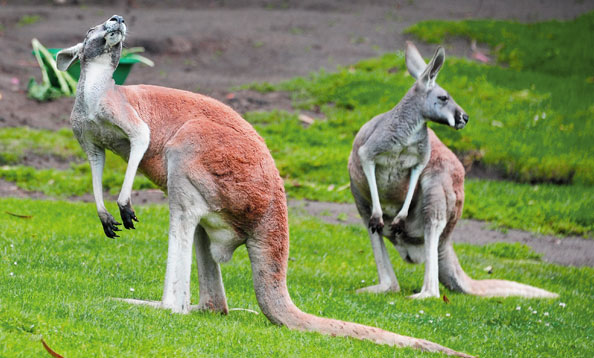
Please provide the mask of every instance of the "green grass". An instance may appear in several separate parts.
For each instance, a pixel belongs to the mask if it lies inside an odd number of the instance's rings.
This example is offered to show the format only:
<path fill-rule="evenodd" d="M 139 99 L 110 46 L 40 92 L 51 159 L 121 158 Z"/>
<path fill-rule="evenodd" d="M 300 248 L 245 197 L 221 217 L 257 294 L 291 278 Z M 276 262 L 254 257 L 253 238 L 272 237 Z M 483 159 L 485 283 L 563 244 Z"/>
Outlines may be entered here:
<path fill-rule="evenodd" d="M 513 21 L 486 20 L 443 21 L 437 20 L 423 21 L 404 31 L 415 35 L 426 42 L 441 43 L 448 37 L 458 36 L 489 44 L 493 48 L 498 61 L 518 70 L 539 72 L 561 77 L 576 76 L 583 80 L 594 75 L 594 54 L 591 48 L 594 43 L 594 11 L 580 16 L 572 21 L 561 21 L 555 20 L 526 24 Z"/>
<path fill-rule="evenodd" d="M 497 225 L 510 228 L 517 228 L 543 234 L 572 235 L 582 235 L 590 238 L 594 232 L 594 186 L 582 186 L 530 185 L 507 182 L 468 180 L 465 184 L 465 200 L 463 217 L 478 219 L 492 222 Z"/>
<path fill-rule="evenodd" d="M 0 178 L 13 182 L 23 189 L 33 191 L 39 191 L 51 196 L 62 197 L 77 195 L 81 195 L 92 192 L 91 173 L 89 164 L 83 151 L 73 135 L 71 129 L 66 128 L 55 131 L 36 129 L 31 129 L 27 127 L 17 127 L 13 128 L 0 128 Z M 126 164 L 122 159 L 107 150 L 107 156 L 103 182 L 104 188 L 112 193 L 119 191 L 125 174 Z M 35 155 L 44 158 L 53 157 L 72 162 L 66 171 L 52 168 L 38 169 L 20 164 L 26 155 Z M 140 173 L 133 184 L 135 189 L 155 188 L 156 186 Z"/>
<path fill-rule="evenodd" d="M 9 127 L 0 129 L 0 165 L 15 164 L 19 163 L 25 155 L 32 153 L 33 154 L 43 156 L 53 156 L 64 160 L 71 159 L 80 159 L 84 158 L 84 153 L 79 144 L 73 136 L 71 129 L 66 128 L 55 131 L 31 129 L 27 127 Z"/>
<path fill-rule="evenodd" d="M 20 165 L 16 166 L 8 166 L 0 167 L 0 178 L 8 181 L 15 182 L 21 188 L 30 191 L 38 191 L 50 196 L 57 197 L 65 197 L 75 195 L 83 195 L 92 192 L 91 171 L 88 163 L 72 164 L 68 170 L 49 169 L 36 169 L 32 167 Z M 121 159 L 110 153 L 107 158 L 110 164 L 106 164 L 106 168 L 103 175 L 103 189 L 113 194 L 119 192 L 124 179 L 126 163 Z M 157 187 L 150 180 L 141 174 L 137 174 L 133 187 L 135 190 L 144 189 L 152 189 Z"/>
<path fill-rule="evenodd" d="M 127 231 L 117 240 L 105 239 L 93 204 L 9 199 L 0 199 L 0 306 L 0 356 L 20 357 L 47 356 L 39 342 L 42 336 L 54 350 L 67 357 L 210 356 L 291 357 L 295 356 L 390 357 L 435 357 L 439 355 L 381 346 L 355 340 L 292 331 L 271 325 L 264 316 L 238 311 L 226 316 L 196 312 L 183 316 L 159 310 L 110 301 L 109 296 L 159 300 L 161 296 L 166 257 L 168 214 L 164 206 L 136 207 L 140 222 L 135 231 Z M 288 278 L 289 289 L 296 304 L 306 312 L 377 326 L 403 334 L 429 339 L 453 348 L 483 357 L 592 356 L 594 329 L 591 318 L 594 314 L 594 269 L 562 267 L 533 260 L 534 254 L 520 246 L 486 247 L 459 245 L 456 250 L 465 269 L 473 278 L 503 278 L 524 282 L 559 293 L 561 297 L 555 300 L 501 299 L 484 299 L 462 295 L 440 288 L 451 303 L 436 299 L 413 301 L 404 298 L 422 285 L 423 265 L 405 265 L 393 249 L 389 249 L 403 292 L 383 295 L 357 295 L 355 289 L 371 283 L 376 274 L 366 232 L 362 226 L 331 225 L 297 213 L 291 213 L 291 249 Z M 238 248 L 232 261 L 222 267 L 229 306 L 259 310 L 253 291 L 246 249 Z M 192 301 L 196 303 L 198 297 L 197 276 L 193 271 Z M 22 219 L 7 215 L 3 211 L 31 215 L 32 219 Z M 492 276 L 483 270 L 492 265 Z"/>

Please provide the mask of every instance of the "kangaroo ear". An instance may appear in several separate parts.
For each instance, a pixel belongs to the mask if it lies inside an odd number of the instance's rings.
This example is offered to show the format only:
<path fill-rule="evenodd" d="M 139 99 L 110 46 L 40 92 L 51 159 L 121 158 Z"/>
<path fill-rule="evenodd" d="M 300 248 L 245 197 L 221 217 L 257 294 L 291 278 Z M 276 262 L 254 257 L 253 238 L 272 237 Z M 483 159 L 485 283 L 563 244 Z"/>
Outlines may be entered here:
<path fill-rule="evenodd" d="M 427 66 L 421 55 L 414 44 L 407 40 L 407 47 L 405 52 L 406 64 L 408 71 L 414 79 L 418 79 L 423 72 Z"/>
<path fill-rule="evenodd" d="M 423 84 L 427 88 L 432 88 L 435 84 L 435 80 L 445 60 L 445 53 L 444 49 L 440 45 L 437 49 L 433 57 L 428 65 L 420 76 L 418 81 Z"/>
<path fill-rule="evenodd" d="M 76 45 L 69 48 L 63 49 L 57 53 L 57 57 L 56 60 L 57 64 L 57 68 L 62 71 L 66 71 L 72 64 L 78 60 L 79 54 L 84 44 L 80 43 Z"/>

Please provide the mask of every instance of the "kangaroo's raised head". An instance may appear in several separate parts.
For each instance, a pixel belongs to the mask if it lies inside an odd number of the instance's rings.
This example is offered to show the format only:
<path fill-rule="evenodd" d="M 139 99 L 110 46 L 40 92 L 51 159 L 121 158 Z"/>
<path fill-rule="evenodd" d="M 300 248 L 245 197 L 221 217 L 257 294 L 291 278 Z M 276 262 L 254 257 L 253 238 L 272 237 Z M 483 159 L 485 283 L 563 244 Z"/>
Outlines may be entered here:
<path fill-rule="evenodd" d="M 438 47 L 429 64 L 427 65 L 415 46 L 411 42 L 407 42 L 406 57 L 406 63 L 408 71 L 417 81 L 415 85 L 415 92 L 422 98 L 421 113 L 428 120 L 443 124 L 446 124 L 457 129 L 463 129 L 469 119 L 468 115 L 465 112 L 451 97 L 448 92 L 436 83 L 436 78 L 445 60 L 445 52 L 442 47 Z"/>
<path fill-rule="evenodd" d="M 67 70 L 70 66 L 78 60 L 81 60 L 81 69 L 91 63 L 97 63 L 112 67 L 114 71 L 118 64 L 121 54 L 122 46 L 126 33 L 126 26 L 123 17 L 118 15 L 114 15 L 105 22 L 89 29 L 83 42 L 69 48 L 61 50 L 57 55 L 57 68 L 63 71 Z"/>

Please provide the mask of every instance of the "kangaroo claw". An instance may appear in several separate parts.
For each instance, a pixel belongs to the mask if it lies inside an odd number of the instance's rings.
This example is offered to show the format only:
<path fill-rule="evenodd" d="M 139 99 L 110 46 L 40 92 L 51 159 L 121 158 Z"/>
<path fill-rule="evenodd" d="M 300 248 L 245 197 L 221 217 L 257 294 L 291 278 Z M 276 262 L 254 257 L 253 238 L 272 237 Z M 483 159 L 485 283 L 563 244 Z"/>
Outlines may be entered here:
<path fill-rule="evenodd" d="M 372 233 L 374 233 L 376 232 L 381 234 L 384 226 L 383 219 L 380 217 L 376 217 L 372 216 L 370 219 L 369 224 L 369 229 L 370 227 Z"/>
<path fill-rule="evenodd" d="M 103 215 L 100 215 L 100 219 L 103 227 L 104 232 L 106 236 L 113 239 L 114 238 L 118 237 L 120 236 L 115 233 L 122 230 L 117 226 L 122 224 L 118 222 L 113 218 L 112 214 L 107 213 Z"/>
<path fill-rule="evenodd" d="M 133 222 L 134 221 L 138 222 L 138 220 L 133 209 L 132 208 L 130 203 L 129 201 L 126 205 L 122 206 L 118 204 L 120 211 L 120 215 L 122 219 L 125 228 L 128 229 L 135 229 Z"/>
<path fill-rule="evenodd" d="M 391 226 L 391 230 L 393 234 L 398 235 L 399 235 L 405 232 L 405 218 L 397 217 L 392 221 Z"/>

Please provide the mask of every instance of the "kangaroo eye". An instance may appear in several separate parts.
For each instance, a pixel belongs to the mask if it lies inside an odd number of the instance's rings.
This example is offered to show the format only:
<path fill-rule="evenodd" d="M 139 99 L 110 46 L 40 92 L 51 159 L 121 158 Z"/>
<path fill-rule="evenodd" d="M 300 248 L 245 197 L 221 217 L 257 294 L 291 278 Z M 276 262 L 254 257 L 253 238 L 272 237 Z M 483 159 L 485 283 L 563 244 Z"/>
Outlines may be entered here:
<path fill-rule="evenodd" d="M 439 96 L 437 97 L 440 101 L 445 102 L 448 100 L 448 96 Z"/>

